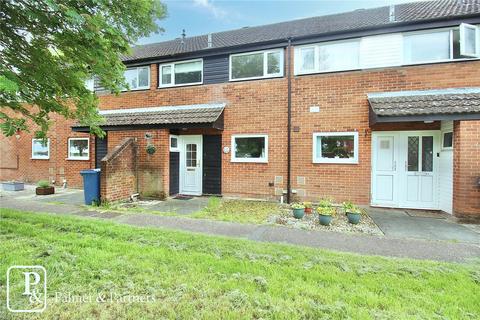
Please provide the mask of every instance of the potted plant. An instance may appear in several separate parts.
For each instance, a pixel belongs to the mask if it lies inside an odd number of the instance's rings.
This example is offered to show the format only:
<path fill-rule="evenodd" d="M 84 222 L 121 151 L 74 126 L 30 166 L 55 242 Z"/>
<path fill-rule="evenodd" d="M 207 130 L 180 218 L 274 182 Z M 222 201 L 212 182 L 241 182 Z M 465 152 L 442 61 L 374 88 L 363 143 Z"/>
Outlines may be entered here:
<path fill-rule="evenodd" d="M 324 199 L 320 200 L 319 205 L 316 211 L 319 215 L 319 221 L 321 225 L 325 225 L 326 226 L 330 225 L 331 222 L 336 212 L 335 208 L 333 206 L 332 200 L 327 198 L 328 199 Z"/>
<path fill-rule="evenodd" d="M 305 208 L 304 210 L 306 214 L 311 214 L 312 212 L 312 202 L 303 202 L 303 204 Z"/>
<path fill-rule="evenodd" d="M 36 194 L 37 195 L 47 195 L 54 194 L 55 190 L 53 185 L 52 187 L 49 182 L 45 180 L 41 180 L 37 183 Z"/>
<path fill-rule="evenodd" d="M 2 182 L 2 184 L 3 190 L 8 191 L 19 191 L 24 190 L 24 184 L 23 182 L 13 181 L 9 181 L 5 182 Z"/>
<path fill-rule="evenodd" d="M 343 203 L 343 209 L 345 213 L 347 216 L 349 223 L 353 224 L 357 224 L 360 222 L 362 210 L 359 208 L 351 202 L 349 201 L 348 201 Z"/>
<path fill-rule="evenodd" d="M 305 211 L 305 207 L 303 204 L 297 203 L 295 203 L 291 205 L 291 206 L 293 213 L 293 214 L 296 219 L 300 219 L 303 218 Z"/>

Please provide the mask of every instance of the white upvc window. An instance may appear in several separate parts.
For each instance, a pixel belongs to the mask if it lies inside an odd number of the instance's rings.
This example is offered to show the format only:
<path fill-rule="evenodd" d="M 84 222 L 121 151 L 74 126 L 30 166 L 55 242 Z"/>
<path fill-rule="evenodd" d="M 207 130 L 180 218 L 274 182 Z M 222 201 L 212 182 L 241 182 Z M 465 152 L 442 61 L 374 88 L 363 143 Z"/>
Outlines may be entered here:
<path fill-rule="evenodd" d="M 453 149 L 453 132 L 451 131 L 445 131 L 447 132 L 442 132 L 442 149 L 446 150 L 450 150 Z"/>
<path fill-rule="evenodd" d="M 128 84 L 128 90 L 126 87 L 123 91 L 130 90 L 141 90 L 150 88 L 150 66 L 141 66 L 143 67 L 128 68 L 124 73 L 125 82 Z"/>
<path fill-rule="evenodd" d="M 359 146 L 358 139 L 358 132 L 322 132 L 322 133 L 313 133 L 313 163 L 327 163 L 350 164 L 358 164 L 358 150 Z"/>
<path fill-rule="evenodd" d="M 230 55 L 229 64 L 229 77 L 230 81 L 236 81 L 267 78 L 278 77 L 282 77 L 284 73 L 284 49 L 276 49 L 274 50 L 269 50 L 243 53 Z"/>
<path fill-rule="evenodd" d="M 446 61 L 452 59 L 452 36 L 451 31 L 447 29 L 441 30 L 432 30 L 408 33 L 405 33 L 403 39 L 404 44 L 403 45 L 404 51 L 403 64 L 427 63 L 430 62 Z"/>
<path fill-rule="evenodd" d="M 480 58 L 480 26 L 476 26 L 468 24 L 462 23 L 460 26 L 460 54 L 463 56 L 473 57 Z"/>
<path fill-rule="evenodd" d="M 179 137 L 176 135 L 170 135 L 169 139 L 170 141 L 170 152 L 178 152 L 180 151 L 179 144 Z"/>
<path fill-rule="evenodd" d="M 360 39 L 352 39 L 350 40 L 346 40 L 327 42 L 311 45 L 302 46 L 295 49 L 295 74 L 303 74 L 329 72 L 352 70 L 360 69 Z"/>
<path fill-rule="evenodd" d="M 69 138 L 68 141 L 68 159 L 71 160 L 89 160 L 89 138 Z"/>
<path fill-rule="evenodd" d="M 192 60 L 168 63 L 159 65 L 159 87 L 166 87 L 181 86 L 201 84 L 203 83 L 203 59 L 196 59 Z"/>
<path fill-rule="evenodd" d="M 232 135 L 231 142 L 231 162 L 251 162 L 268 163 L 268 135 L 262 134 L 240 134 L 238 135 Z"/>
<path fill-rule="evenodd" d="M 32 139 L 32 159 L 49 159 L 50 151 L 50 138 L 45 141 L 42 139 Z"/>

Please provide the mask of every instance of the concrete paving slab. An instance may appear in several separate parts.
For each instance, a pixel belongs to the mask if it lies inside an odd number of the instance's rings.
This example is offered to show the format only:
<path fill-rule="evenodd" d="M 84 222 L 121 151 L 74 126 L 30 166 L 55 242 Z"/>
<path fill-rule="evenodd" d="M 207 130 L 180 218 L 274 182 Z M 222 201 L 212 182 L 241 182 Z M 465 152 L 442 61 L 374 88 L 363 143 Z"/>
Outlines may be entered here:
<path fill-rule="evenodd" d="M 384 233 L 386 236 L 394 238 L 409 238 L 433 240 L 443 240 L 460 242 L 475 243 L 480 244 L 480 234 L 472 229 L 460 224 L 453 222 L 448 219 L 441 219 L 425 217 L 410 216 L 402 210 L 374 208 L 369 208 L 368 213 L 369 215 Z"/>
<path fill-rule="evenodd" d="M 185 215 L 191 214 L 199 211 L 203 209 L 208 205 L 209 197 L 194 197 L 187 200 L 183 200 L 170 198 L 164 201 L 152 201 L 149 206 L 148 201 L 142 202 L 141 207 L 150 210 L 169 213 L 174 213 L 178 214 Z"/>

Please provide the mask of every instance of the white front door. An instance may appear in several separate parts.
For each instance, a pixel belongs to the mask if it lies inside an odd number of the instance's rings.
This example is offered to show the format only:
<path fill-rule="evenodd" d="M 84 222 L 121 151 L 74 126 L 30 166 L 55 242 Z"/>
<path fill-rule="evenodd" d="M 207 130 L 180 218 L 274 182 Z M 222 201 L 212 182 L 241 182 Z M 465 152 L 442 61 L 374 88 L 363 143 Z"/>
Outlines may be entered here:
<path fill-rule="evenodd" d="M 424 209 L 438 209 L 438 190 L 437 186 L 438 174 L 439 131 L 398 131 L 396 132 L 375 132 L 372 136 L 372 195 L 371 204 L 378 206 Z"/>
<path fill-rule="evenodd" d="M 179 137 L 180 147 L 181 145 L 180 158 L 180 193 L 190 195 L 202 195 L 202 168 L 201 164 L 202 156 L 202 135 L 185 135 Z"/>
<path fill-rule="evenodd" d="M 402 147 L 401 158 L 404 165 L 404 189 L 405 191 L 400 199 L 400 206 L 407 208 L 438 209 L 437 196 L 438 165 L 439 141 L 439 134 L 435 132 L 411 132 L 402 134 L 401 143 Z"/>

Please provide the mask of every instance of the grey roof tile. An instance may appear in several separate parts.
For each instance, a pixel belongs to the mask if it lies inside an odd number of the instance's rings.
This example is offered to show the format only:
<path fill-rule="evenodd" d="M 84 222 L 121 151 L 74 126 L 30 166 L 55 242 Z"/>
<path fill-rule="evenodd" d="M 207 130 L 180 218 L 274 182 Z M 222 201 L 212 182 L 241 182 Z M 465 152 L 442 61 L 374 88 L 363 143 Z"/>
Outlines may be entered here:
<path fill-rule="evenodd" d="M 427 1 L 402 4 L 395 5 L 395 22 L 389 22 L 389 6 L 370 9 L 363 9 L 342 13 L 308 18 L 260 26 L 250 27 L 228 31 L 212 33 L 212 49 L 218 49 L 242 45 L 259 43 L 271 41 L 280 41 L 292 37 L 297 37 L 335 33 L 392 25 L 408 22 L 419 22 L 437 19 L 469 15 L 480 15 L 480 0 L 442 0 L 438 1 Z M 143 59 L 162 57 L 184 53 L 188 53 L 207 49 L 208 35 L 199 35 L 201 36 L 188 37 L 183 40 L 179 39 L 134 47 L 131 55 L 122 57 L 124 62 L 133 61 Z"/>
<path fill-rule="evenodd" d="M 371 107 L 377 116 L 405 116 L 428 115 L 469 114 L 480 113 L 480 88 L 463 88 L 459 89 L 453 89 L 407 92 L 409 91 L 377 94 L 370 94 L 368 98 Z"/>

